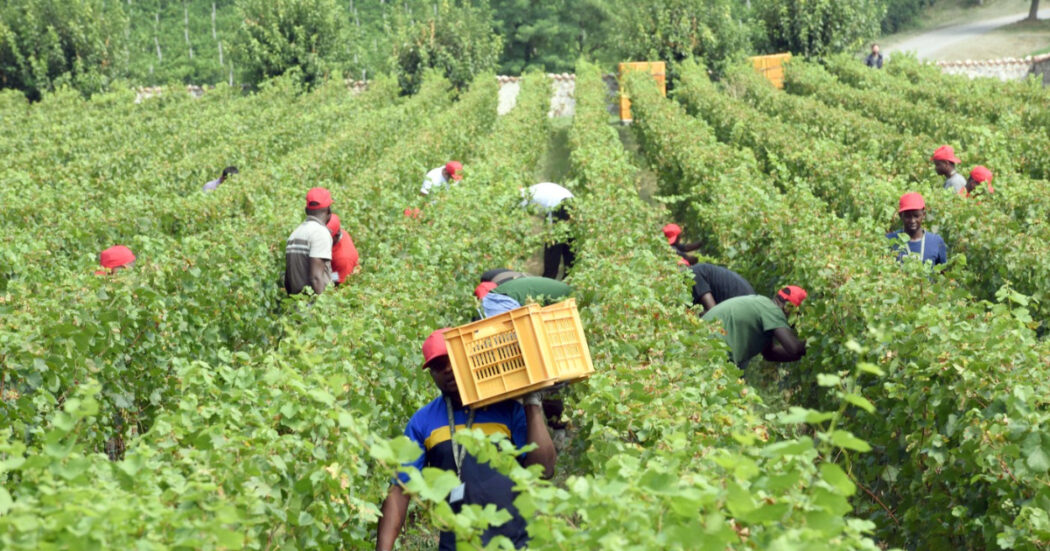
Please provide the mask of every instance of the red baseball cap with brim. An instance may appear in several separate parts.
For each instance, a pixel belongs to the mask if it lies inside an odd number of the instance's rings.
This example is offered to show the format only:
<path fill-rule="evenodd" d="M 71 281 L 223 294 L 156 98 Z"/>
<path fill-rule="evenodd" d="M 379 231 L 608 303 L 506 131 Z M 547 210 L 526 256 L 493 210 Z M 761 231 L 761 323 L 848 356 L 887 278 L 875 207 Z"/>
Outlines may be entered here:
<path fill-rule="evenodd" d="M 446 343 L 442 334 L 450 329 L 446 327 L 432 332 L 423 343 L 422 350 L 424 361 L 421 368 L 426 369 L 433 360 L 448 355 Z"/>
<path fill-rule="evenodd" d="M 306 195 L 306 208 L 311 209 L 321 209 L 331 206 L 332 200 L 330 192 L 324 188 L 311 188 Z"/>
<path fill-rule="evenodd" d="M 991 184 L 993 177 L 993 173 L 988 168 L 979 165 L 973 168 L 970 173 L 970 177 L 979 183 L 986 183 L 989 193 L 994 193 L 994 190 Z"/>
<path fill-rule="evenodd" d="M 779 297 L 791 303 L 798 308 L 807 296 L 807 292 L 799 286 L 790 285 L 781 289 L 777 294 Z"/>
<path fill-rule="evenodd" d="M 669 244 L 673 244 L 677 238 L 682 232 L 681 227 L 676 224 L 672 223 L 664 226 L 662 229 L 663 232 L 667 238 Z"/>
<path fill-rule="evenodd" d="M 445 164 L 445 171 L 452 180 L 461 180 L 463 177 L 462 171 L 463 167 L 459 161 L 452 160 Z"/>
<path fill-rule="evenodd" d="M 948 161 L 959 165 L 961 162 L 956 156 L 952 147 L 947 145 L 944 145 L 936 149 L 930 160 L 933 161 Z"/>
<path fill-rule="evenodd" d="M 480 300 L 484 298 L 487 294 L 498 286 L 495 282 L 489 281 L 482 282 L 474 289 L 474 295 Z"/>
<path fill-rule="evenodd" d="M 121 245 L 117 245 L 106 249 L 100 253 L 100 265 L 105 268 L 111 269 L 123 266 L 135 261 L 136 257 L 128 247 Z"/>
<path fill-rule="evenodd" d="M 332 213 L 330 217 L 328 222 L 326 226 L 330 231 L 333 238 L 340 233 L 341 225 L 341 221 L 337 214 Z"/>
<path fill-rule="evenodd" d="M 925 209 L 925 202 L 923 197 L 920 193 L 914 192 L 910 192 L 901 196 L 899 203 L 899 208 L 898 213 L 910 210 L 918 210 Z"/>

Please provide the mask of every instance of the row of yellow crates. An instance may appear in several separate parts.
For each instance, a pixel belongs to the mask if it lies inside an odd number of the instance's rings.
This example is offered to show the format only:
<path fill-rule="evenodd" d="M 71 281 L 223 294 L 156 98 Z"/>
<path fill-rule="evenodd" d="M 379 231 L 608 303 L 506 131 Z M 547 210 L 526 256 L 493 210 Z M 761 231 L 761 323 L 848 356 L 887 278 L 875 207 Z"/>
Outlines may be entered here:
<path fill-rule="evenodd" d="M 792 58 L 790 53 L 749 57 L 753 67 L 769 80 L 778 89 L 784 88 L 784 73 L 783 64 Z M 666 96 L 666 62 L 625 62 L 619 64 L 619 75 L 621 82 L 627 72 L 638 71 L 651 74 L 658 84 L 662 95 Z M 622 122 L 630 122 L 632 118 L 630 108 L 630 99 L 624 94 L 620 94 L 620 117 Z"/>

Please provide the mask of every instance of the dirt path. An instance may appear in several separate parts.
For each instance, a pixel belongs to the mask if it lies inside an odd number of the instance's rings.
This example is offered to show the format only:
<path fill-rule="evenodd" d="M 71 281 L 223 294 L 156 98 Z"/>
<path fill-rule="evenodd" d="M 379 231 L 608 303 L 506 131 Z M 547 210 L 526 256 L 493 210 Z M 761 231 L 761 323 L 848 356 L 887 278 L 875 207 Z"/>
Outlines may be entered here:
<path fill-rule="evenodd" d="M 982 21 L 950 26 L 932 30 L 885 48 L 884 50 L 888 57 L 892 57 L 892 53 L 897 52 L 914 51 L 920 59 L 956 59 L 960 57 L 952 54 L 955 50 L 973 41 L 982 35 L 1026 18 L 1029 13 L 1023 12 L 1015 14 L 987 19 Z M 1050 8 L 1046 8 L 1039 11 L 1039 19 L 1050 18 Z M 1017 54 L 1018 58 L 1024 53 Z"/>

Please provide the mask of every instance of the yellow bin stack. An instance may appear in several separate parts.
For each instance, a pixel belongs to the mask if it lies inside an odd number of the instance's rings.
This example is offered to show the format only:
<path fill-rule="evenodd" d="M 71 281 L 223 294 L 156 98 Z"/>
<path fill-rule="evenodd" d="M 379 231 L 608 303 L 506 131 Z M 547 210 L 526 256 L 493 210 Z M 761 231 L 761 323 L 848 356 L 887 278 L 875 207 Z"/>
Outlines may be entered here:
<path fill-rule="evenodd" d="M 772 83 L 777 89 L 784 89 L 784 63 L 791 59 L 791 53 L 783 53 L 760 56 L 756 56 L 749 58 L 754 68 Z"/>
<path fill-rule="evenodd" d="M 638 71 L 650 73 L 658 84 L 662 95 L 666 97 L 666 66 L 665 62 L 660 61 L 658 62 L 625 62 L 619 64 L 619 78 L 621 83 L 627 73 L 633 71 Z M 622 84 L 621 84 L 620 105 L 620 117 L 622 122 L 632 122 L 632 118 L 630 106 L 630 100 L 628 96 L 622 92 Z"/>
<path fill-rule="evenodd" d="M 569 382 L 585 378 L 593 373 L 593 366 L 574 298 L 544 308 L 532 304 L 482 320 L 448 330 L 444 335 L 462 404 L 476 408 L 519 396 L 562 382 Z"/>

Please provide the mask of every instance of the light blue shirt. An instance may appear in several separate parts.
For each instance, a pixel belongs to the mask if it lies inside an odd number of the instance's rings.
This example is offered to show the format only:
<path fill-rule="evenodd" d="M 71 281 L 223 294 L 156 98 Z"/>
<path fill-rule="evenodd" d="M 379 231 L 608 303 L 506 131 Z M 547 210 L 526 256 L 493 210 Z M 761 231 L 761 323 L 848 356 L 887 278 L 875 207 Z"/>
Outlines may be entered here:
<path fill-rule="evenodd" d="M 521 307 L 520 303 L 511 297 L 493 292 L 488 292 L 482 301 L 482 307 L 486 318 L 494 316 Z"/>

